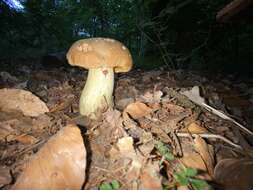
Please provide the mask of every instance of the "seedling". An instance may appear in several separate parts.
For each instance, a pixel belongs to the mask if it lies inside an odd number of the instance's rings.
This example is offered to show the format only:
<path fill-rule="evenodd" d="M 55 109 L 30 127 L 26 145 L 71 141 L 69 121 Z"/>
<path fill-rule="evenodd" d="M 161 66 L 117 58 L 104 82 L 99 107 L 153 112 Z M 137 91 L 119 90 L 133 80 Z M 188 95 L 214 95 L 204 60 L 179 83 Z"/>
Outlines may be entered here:
<path fill-rule="evenodd" d="M 207 182 L 203 180 L 195 178 L 197 174 L 197 170 L 192 168 L 185 168 L 181 167 L 178 171 L 173 174 L 174 176 L 174 181 L 172 182 L 173 186 L 176 186 L 178 184 L 182 186 L 190 186 L 195 190 L 203 190 L 207 188 L 208 186 Z"/>
<path fill-rule="evenodd" d="M 175 158 L 173 154 L 171 152 L 168 147 L 164 145 L 161 141 L 158 141 L 155 146 L 160 154 L 168 161 L 173 161 Z"/>
<path fill-rule="evenodd" d="M 184 167 L 183 165 L 178 163 L 178 170 L 174 169 L 173 174 L 172 174 L 174 179 L 172 183 L 172 187 L 179 186 L 190 186 L 195 190 L 200 190 L 207 189 L 207 187 L 209 187 L 206 181 L 200 179 L 196 179 L 197 171 L 196 169 Z M 164 145 L 165 144 L 160 141 L 158 141 L 155 146 L 159 153 L 162 155 L 163 159 L 161 161 L 161 165 L 164 159 L 168 161 L 175 161 L 175 157 L 174 156 L 171 152 L 168 147 Z M 169 190 L 169 187 L 165 187 L 164 190 Z"/>
<path fill-rule="evenodd" d="M 99 190 L 119 190 L 120 186 L 120 183 L 116 180 L 114 180 L 110 183 L 104 183 L 100 185 Z"/>

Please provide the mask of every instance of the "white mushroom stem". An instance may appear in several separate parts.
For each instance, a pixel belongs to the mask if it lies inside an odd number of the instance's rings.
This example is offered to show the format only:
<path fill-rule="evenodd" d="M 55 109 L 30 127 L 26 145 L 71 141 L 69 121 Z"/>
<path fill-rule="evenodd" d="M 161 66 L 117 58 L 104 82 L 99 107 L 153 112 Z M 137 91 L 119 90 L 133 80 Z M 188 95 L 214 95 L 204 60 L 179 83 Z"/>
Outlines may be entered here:
<path fill-rule="evenodd" d="M 79 101 L 80 114 L 86 116 L 87 116 L 93 119 L 96 119 L 102 111 L 105 111 L 108 107 L 112 107 L 113 105 L 113 97 L 112 97 L 114 85 L 114 72 L 112 68 L 99 68 L 95 69 L 89 69 L 87 80 L 84 88 L 81 94 L 80 103 Z"/>

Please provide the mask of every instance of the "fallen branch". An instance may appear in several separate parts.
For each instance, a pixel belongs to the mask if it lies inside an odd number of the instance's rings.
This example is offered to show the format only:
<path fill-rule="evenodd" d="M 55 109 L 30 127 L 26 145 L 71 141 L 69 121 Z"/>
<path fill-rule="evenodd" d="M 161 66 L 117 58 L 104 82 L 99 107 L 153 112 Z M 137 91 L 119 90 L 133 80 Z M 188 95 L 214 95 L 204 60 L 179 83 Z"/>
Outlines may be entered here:
<path fill-rule="evenodd" d="M 203 107 L 210 112 L 226 120 L 228 120 L 232 122 L 237 126 L 243 131 L 253 136 L 253 132 L 242 125 L 232 118 L 223 113 L 223 112 L 216 109 L 205 103 L 205 102 L 204 98 L 201 97 L 199 92 L 199 88 L 198 86 L 194 86 L 191 90 L 182 92 L 180 93 L 182 94 L 189 98 L 191 101 L 198 105 Z"/>
<path fill-rule="evenodd" d="M 234 147 L 240 149 L 244 149 L 241 146 L 234 143 L 230 140 L 220 135 L 214 134 L 210 134 L 206 133 L 198 134 L 182 133 L 177 133 L 175 134 L 179 137 L 191 137 L 191 136 L 195 137 L 199 136 L 203 138 L 208 138 L 206 139 L 210 138 L 219 139 L 225 142 Z"/>

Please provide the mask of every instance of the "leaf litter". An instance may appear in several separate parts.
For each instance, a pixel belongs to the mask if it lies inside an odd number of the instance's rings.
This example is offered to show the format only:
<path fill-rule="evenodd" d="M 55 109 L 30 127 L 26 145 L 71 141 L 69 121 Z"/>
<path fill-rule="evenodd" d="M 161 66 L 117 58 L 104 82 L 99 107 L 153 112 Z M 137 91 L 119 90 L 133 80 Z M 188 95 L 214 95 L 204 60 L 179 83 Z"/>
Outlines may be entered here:
<path fill-rule="evenodd" d="M 251 188 L 252 172 L 246 171 L 245 166 L 252 167 L 252 136 L 239 130 L 233 126 L 239 124 L 251 131 L 249 127 L 253 122 L 249 117 L 252 110 L 224 104 L 226 92 L 231 100 L 230 90 L 237 90 L 226 80 L 221 78 L 218 85 L 214 78 L 209 80 L 195 73 L 163 70 L 145 72 L 140 70 L 135 70 L 127 75 L 119 75 L 116 81 L 115 94 L 115 108 L 107 110 L 99 120 L 93 121 L 79 115 L 78 110 L 78 103 L 81 91 L 85 81 L 84 74 L 74 68 L 61 68 L 61 73 L 54 68 L 50 71 L 44 70 L 39 74 L 30 70 L 34 77 L 26 78 L 4 73 L 0 76 L 6 81 L 12 76 L 12 82 L 2 86 L 13 91 L 15 86 L 19 85 L 20 90 L 14 89 L 18 92 L 26 91 L 35 97 L 18 99 L 21 106 L 6 108 L 6 104 L 1 104 L 0 121 L 0 187 L 5 190 L 12 189 L 18 189 L 17 186 L 27 185 L 24 179 L 32 180 L 27 184 L 32 185 L 34 177 L 43 179 L 42 189 L 47 189 L 49 184 L 56 189 L 99 189 L 102 184 L 111 186 L 115 183 L 121 189 L 145 190 L 180 189 L 231 189 L 229 182 L 234 176 L 244 176 L 239 184 L 234 184 L 233 188 L 238 189 L 242 187 Z M 81 131 L 76 133 L 73 142 L 86 148 L 75 151 L 75 145 L 71 146 L 72 141 L 56 140 L 61 134 L 63 139 L 71 138 L 71 132 L 66 134 L 61 131 L 68 130 L 70 126 L 78 125 Z M 204 92 L 202 97 L 198 94 L 193 97 L 181 92 L 191 92 L 192 87 L 197 86 Z M 207 102 L 223 112 L 218 112 L 218 116 L 209 111 L 210 107 L 203 106 L 203 101 L 206 106 Z M 79 172 L 79 178 L 73 184 L 71 172 Z M 33 104 L 46 105 L 31 108 L 26 106 L 31 99 Z M 66 156 L 59 160 L 54 156 L 58 152 Z M 76 160 L 86 153 L 86 159 L 80 162 Z M 8 103 L 16 98 L 11 98 L 1 101 Z M 53 176 L 53 184 L 47 176 Z M 237 98 L 236 105 L 242 105 Z M 80 167 L 76 167 L 76 164 L 85 164 Z M 252 102 L 248 101 L 248 105 L 252 106 Z M 241 120 L 244 112 L 245 120 Z M 57 145 L 51 145 L 53 140 Z M 35 163 L 40 159 L 40 164 Z M 244 103 L 248 100 L 240 100 Z M 233 112 L 228 113 L 228 109 Z M 229 116 L 234 113 L 234 117 Z"/>

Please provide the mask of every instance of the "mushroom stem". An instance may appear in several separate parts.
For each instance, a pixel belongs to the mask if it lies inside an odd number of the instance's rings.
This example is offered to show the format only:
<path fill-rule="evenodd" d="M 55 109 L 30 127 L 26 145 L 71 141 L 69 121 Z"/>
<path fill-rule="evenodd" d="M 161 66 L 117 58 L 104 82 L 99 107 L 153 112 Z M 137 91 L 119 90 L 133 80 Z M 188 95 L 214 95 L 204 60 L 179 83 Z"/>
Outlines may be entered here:
<path fill-rule="evenodd" d="M 81 94 L 80 103 L 79 101 L 80 114 L 86 116 L 87 116 L 92 119 L 97 119 L 97 118 L 101 112 L 105 111 L 108 107 L 112 107 L 113 105 L 113 97 L 112 97 L 114 85 L 114 72 L 112 68 L 98 68 L 96 69 L 89 69 L 87 80 L 84 88 Z"/>

